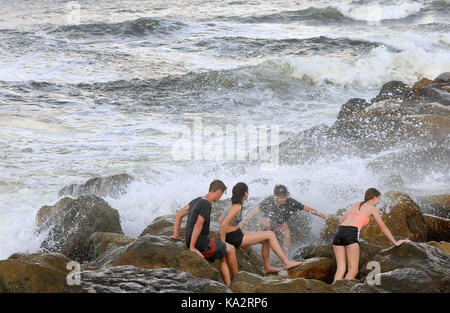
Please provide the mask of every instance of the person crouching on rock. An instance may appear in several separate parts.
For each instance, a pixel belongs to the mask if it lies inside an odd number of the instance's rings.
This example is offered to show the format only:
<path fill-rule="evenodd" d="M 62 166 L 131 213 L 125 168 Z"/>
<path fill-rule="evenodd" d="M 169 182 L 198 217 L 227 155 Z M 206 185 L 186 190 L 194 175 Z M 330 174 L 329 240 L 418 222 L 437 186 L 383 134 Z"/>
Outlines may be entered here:
<path fill-rule="evenodd" d="M 334 281 L 343 279 L 347 268 L 347 260 L 348 262 L 348 270 L 345 279 L 354 279 L 358 273 L 360 252 L 359 240 L 360 230 L 369 223 L 371 215 L 373 216 L 383 234 L 396 246 L 398 246 L 407 240 L 396 241 L 391 233 L 382 220 L 377 208 L 381 198 L 381 194 L 376 188 L 369 188 L 365 193 L 364 201 L 355 203 L 351 208 L 341 219 L 333 240 L 333 249 L 335 254 L 337 266 L 337 270 L 334 277 Z"/>
<path fill-rule="evenodd" d="M 183 220 L 184 216 L 188 215 L 190 208 L 191 208 L 203 197 L 197 197 L 190 202 L 186 205 L 179 211 L 176 213 L 173 232 L 173 235 L 170 237 L 175 240 L 181 240 L 181 237 L 179 235 L 180 228 Z M 209 193 L 218 193 L 222 190 L 222 193 L 220 197 L 219 197 L 217 201 L 218 201 L 227 188 L 221 180 L 215 180 L 210 183 L 209 189 Z"/>
<path fill-rule="evenodd" d="M 221 259 L 220 270 L 223 280 L 226 286 L 230 285 L 232 277 L 237 274 L 238 268 L 235 247 L 224 242 L 208 238 L 210 227 L 211 202 L 217 202 L 222 196 L 227 187 L 220 181 L 212 181 L 208 194 L 203 197 L 195 199 L 198 201 L 191 202 L 189 210 L 186 228 L 186 246 L 192 251 L 209 262 L 213 262 L 217 259 Z"/>
<path fill-rule="evenodd" d="M 286 186 L 282 185 L 275 185 L 274 190 L 274 194 L 265 198 L 246 218 L 242 223 L 244 225 L 250 220 L 262 212 L 263 217 L 261 220 L 261 228 L 264 230 L 273 230 L 281 232 L 283 236 L 283 250 L 286 255 L 290 254 L 291 241 L 289 221 L 296 211 L 304 210 L 312 214 L 327 220 L 328 216 L 321 213 L 314 209 L 304 205 L 291 197 Z"/>
<path fill-rule="evenodd" d="M 242 220 L 242 207 L 243 203 L 248 197 L 248 186 L 242 182 L 238 182 L 233 188 L 232 192 L 231 205 L 225 209 L 219 219 L 219 221 L 221 228 L 221 239 L 237 248 L 244 247 L 256 244 L 262 244 L 262 255 L 264 263 L 264 270 L 266 274 L 281 272 L 281 269 L 270 266 L 270 250 L 271 248 L 284 264 L 285 269 L 290 269 L 301 265 L 304 262 L 295 262 L 288 259 L 283 252 L 281 247 L 273 231 L 251 232 L 253 231 L 243 231 L 239 224 Z"/>

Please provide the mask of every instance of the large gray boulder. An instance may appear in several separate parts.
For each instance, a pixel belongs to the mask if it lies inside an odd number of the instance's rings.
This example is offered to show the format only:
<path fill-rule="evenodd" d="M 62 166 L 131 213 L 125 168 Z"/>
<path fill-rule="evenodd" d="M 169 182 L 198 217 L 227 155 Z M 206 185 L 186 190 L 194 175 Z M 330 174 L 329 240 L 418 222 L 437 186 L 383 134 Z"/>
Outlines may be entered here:
<path fill-rule="evenodd" d="M 441 292 L 446 293 L 450 292 L 450 256 L 437 248 L 424 243 L 417 243 L 408 241 L 397 247 L 393 247 L 382 251 L 372 258 L 371 262 L 379 262 L 381 273 L 379 285 L 371 285 L 366 276 L 366 281 L 360 285 L 354 287 L 350 292 Z M 363 275 L 368 275 L 373 269 L 373 267 L 362 266 Z"/>
<path fill-rule="evenodd" d="M 220 273 L 212 264 L 191 251 L 186 247 L 184 242 L 172 240 L 169 236 L 153 236 L 148 234 L 140 237 L 131 243 L 125 246 L 116 248 L 106 252 L 93 262 L 88 263 L 90 268 L 102 268 L 114 266 L 130 265 L 146 269 L 173 268 L 185 272 L 187 272 L 196 277 L 209 279 L 219 281 L 221 280 Z M 215 263 L 221 262 L 217 259 Z"/>
<path fill-rule="evenodd" d="M 90 237 L 97 232 L 107 232 L 123 234 L 118 211 L 114 209 L 104 200 L 94 195 L 90 196 L 82 196 L 72 201 L 66 206 L 47 219 L 44 225 L 40 226 L 39 233 L 47 234 L 41 245 L 42 252 L 58 252 L 63 254 L 69 258 L 81 262 L 89 261 Z"/>
<path fill-rule="evenodd" d="M 0 293 L 54 293 L 71 292 L 72 287 L 67 285 L 66 278 L 70 271 L 66 266 L 72 261 L 63 255 L 58 253 L 30 254 L 25 254 L 17 253 L 10 256 L 8 259 L 0 261 Z"/>
<path fill-rule="evenodd" d="M 125 174 L 121 174 L 104 177 L 96 177 L 89 180 L 82 184 L 72 184 L 61 189 L 58 193 L 59 197 L 65 196 L 69 196 L 75 198 L 84 195 L 95 195 L 99 197 L 104 197 L 109 196 L 113 198 L 117 198 L 121 196 L 126 193 L 126 189 L 130 183 L 134 180 L 134 177 L 124 173 Z"/>
<path fill-rule="evenodd" d="M 83 292 L 96 293 L 227 293 L 232 292 L 225 285 L 213 280 L 195 277 L 188 273 L 171 268 L 149 269 L 145 269 L 129 265 L 125 265 L 92 271 L 85 271 L 81 272 L 81 289 Z"/>

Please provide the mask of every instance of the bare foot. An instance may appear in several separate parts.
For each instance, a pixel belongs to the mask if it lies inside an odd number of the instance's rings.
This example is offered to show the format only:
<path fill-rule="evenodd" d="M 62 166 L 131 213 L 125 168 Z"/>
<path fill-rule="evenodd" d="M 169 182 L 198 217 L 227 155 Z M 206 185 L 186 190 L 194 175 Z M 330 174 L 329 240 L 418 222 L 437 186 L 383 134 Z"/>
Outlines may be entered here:
<path fill-rule="evenodd" d="M 281 270 L 281 269 L 273 267 L 269 267 L 264 270 L 264 271 L 266 275 L 272 274 L 276 274 L 280 272 Z"/>
<path fill-rule="evenodd" d="M 299 266 L 303 264 L 303 262 L 301 261 L 298 262 L 290 261 L 286 267 L 285 265 L 285 269 L 288 270 Z"/>

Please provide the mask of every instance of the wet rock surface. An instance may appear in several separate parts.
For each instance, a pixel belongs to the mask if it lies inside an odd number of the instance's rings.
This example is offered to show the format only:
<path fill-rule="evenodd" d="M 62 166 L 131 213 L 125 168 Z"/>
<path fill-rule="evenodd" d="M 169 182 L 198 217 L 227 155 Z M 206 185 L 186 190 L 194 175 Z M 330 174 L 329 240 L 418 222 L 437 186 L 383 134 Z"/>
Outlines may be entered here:
<path fill-rule="evenodd" d="M 449 204 L 448 190 L 438 194 L 412 198 L 404 192 L 383 192 L 383 201 L 379 208 L 382 219 L 397 240 L 404 238 L 410 240 L 395 248 L 383 235 L 373 219 L 361 232 L 359 272 L 355 280 L 332 281 L 336 265 L 332 244 L 332 238 L 346 209 L 341 209 L 327 221 L 321 232 L 319 242 L 306 247 L 312 216 L 304 212 L 295 216 L 292 231 L 292 242 L 301 243 L 302 248 L 292 254 L 294 260 L 304 260 L 303 266 L 275 275 L 263 275 L 260 245 L 237 251 L 239 270 L 228 289 L 223 283 L 219 273 L 219 260 L 211 264 L 185 247 L 185 240 L 175 241 L 170 238 L 173 231 L 174 215 L 160 216 L 144 229 L 138 239 L 123 235 L 119 213 L 100 197 L 120 197 L 134 178 L 126 174 L 98 177 L 81 184 L 73 184 L 62 189 L 59 194 L 61 198 L 55 204 L 42 207 L 35 216 L 39 234 L 44 236 L 40 254 L 15 254 L 0 262 L 0 292 L 201 292 L 282 293 L 315 292 L 329 293 L 366 292 L 421 292 L 450 293 Z M 331 126 L 319 125 L 304 131 L 280 144 L 281 162 L 293 164 L 313 161 L 330 153 L 365 156 L 383 152 L 371 160 L 368 169 L 400 188 L 404 185 L 403 178 L 425 175 L 434 171 L 447 172 L 450 165 L 450 110 L 447 102 L 450 89 L 450 73 L 444 73 L 433 79 L 423 78 L 411 87 L 397 81 L 387 82 L 375 98 L 368 102 L 363 99 L 351 99 L 342 106 L 335 123 Z M 220 239 L 220 228 L 216 221 L 230 201 L 224 200 L 213 205 L 211 237 Z M 78 286 L 67 286 L 68 264 L 73 261 L 80 262 L 82 284 Z M 373 276 L 371 263 L 375 261 L 380 265 L 380 275 Z M 185 220 L 179 235 L 184 238 Z M 401 151 L 394 150 L 400 145 L 409 149 Z M 272 265 L 278 266 L 279 260 L 271 258 Z M 250 229 L 259 230 L 257 221 Z M 259 202 L 250 203 L 251 210 Z M 371 284 L 378 277 L 379 283 Z"/>
<path fill-rule="evenodd" d="M 114 209 L 104 200 L 96 196 L 82 196 L 70 202 L 63 208 L 58 211 L 45 222 L 38 231 L 47 235 L 41 246 L 42 251 L 47 252 L 59 252 L 76 261 L 84 262 L 89 260 L 89 242 L 92 235 L 97 232 L 109 232 L 123 234 L 118 211 Z"/>
<path fill-rule="evenodd" d="M 198 278 L 193 276 L 188 273 L 171 268 L 151 269 L 145 269 L 129 265 L 125 266 L 115 266 L 110 268 L 94 271 L 85 271 L 81 273 L 82 282 L 81 286 L 82 292 L 97 293 L 223 293 L 232 292 L 225 285 L 213 280 Z"/>

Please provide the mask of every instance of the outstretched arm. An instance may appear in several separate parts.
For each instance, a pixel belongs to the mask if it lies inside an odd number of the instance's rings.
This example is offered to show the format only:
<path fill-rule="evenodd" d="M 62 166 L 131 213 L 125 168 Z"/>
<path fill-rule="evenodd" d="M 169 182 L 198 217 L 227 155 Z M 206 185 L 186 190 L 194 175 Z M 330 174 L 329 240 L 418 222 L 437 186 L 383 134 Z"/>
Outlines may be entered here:
<path fill-rule="evenodd" d="M 384 223 L 376 207 L 371 211 L 371 213 L 373 216 L 378 225 L 378 226 L 383 233 L 395 246 L 398 246 L 407 240 L 402 240 L 396 241 L 392 234 L 385 224 Z"/>
<path fill-rule="evenodd" d="M 316 210 L 305 205 L 304 206 L 304 210 L 311 213 L 312 214 L 322 218 L 325 220 L 329 219 L 327 218 L 329 217 L 321 213 Z"/>
<path fill-rule="evenodd" d="M 252 219 L 260 213 L 260 210 L 259 206 L 255 208 L 248 216 L 243 219 L 239 225 L 242 228 Z"/>
<path fill-rule="evenodd" d="M 189 213 L 189 204 L 188 204 L 179 211 L 177 213 L 175 218 L 174 229 L 173 233 L 172 238 L 176 240 L 180 240 L 181 239 L 179 236 L 179 232 L 183 217 Z"/>

